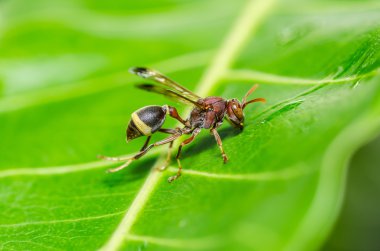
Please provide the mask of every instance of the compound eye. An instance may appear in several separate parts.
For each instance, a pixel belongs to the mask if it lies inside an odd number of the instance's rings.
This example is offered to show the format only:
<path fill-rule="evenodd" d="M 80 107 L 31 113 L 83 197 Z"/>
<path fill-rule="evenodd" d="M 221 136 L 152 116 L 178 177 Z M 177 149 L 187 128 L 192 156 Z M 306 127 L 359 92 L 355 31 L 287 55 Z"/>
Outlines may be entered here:
<path fill-rule="evenodd" d="M 241 104 L 237 104 L 235 102 L 232 106 L 232 109 L 234 113 L 237 118 L 242 119 L 243 117 L 243 111 L 240 105 Z"/>

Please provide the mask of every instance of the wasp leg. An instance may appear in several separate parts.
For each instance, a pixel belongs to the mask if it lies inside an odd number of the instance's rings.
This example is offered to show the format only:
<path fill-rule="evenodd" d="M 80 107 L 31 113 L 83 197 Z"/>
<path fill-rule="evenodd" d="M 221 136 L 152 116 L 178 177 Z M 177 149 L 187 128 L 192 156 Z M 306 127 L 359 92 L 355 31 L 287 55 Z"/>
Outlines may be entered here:
<path fill-rule="evenodd" d="M 169 145 L 167 157 L 165 162 L 161 167 L 157 167 L 157 170 L 162 171 L 164 171 L 168 166 L 170 162 L 172 149 L 173 144 L 173 140 Z M 173 134 L 181 132 L 179 128 L 173 129 L 166 129 L 162 128 L 158 130 L 163 133 Z"/>
<path fill-rule="evenodd" d="M 168 182 L 170 183 L 177 179 L 181 176 L 182 166 L 179 158 L 181 154 L 182 148 L 184 146 L 192 142 L 197 135 L 198 135 L 201 130 L 200 128 L 196 128 L 192 133 L 192 136 L 182 142 L 179 147 L 178 150 L 176 157 L 179 169 L 178 168 L 177 174 L 168 178 Z"/>
<path fill-rule="evenodd" d="M 109 161 L 115 161 L 115 162 L 128 160 L 132 158 L 130 156 L 126 157 L 112 157 L 100 155 L 96 156 L 100 159 L 101 159 Z M 164 133 L 174 134 L 179 132 L 178 130 L 174 129 L 159 129 L 160 132 L 166 132 Z M 147 147 L 151 138 L 151 136 L 148 136 L 143 146 L 140 150 L 140 152 L 144 151 Z"/>
<path fill-rule="evenodd" d="M 103 160 L 112 161 L 118 162 L 128 160 L 131 158 L 130 156 L 126 157 L 112 157 L 100 155 L 99 155 L 96 157 Z"/>
<path fill-rule="evenodd" d="M 173 141 L 169 143 L 168 153 L 166 159 L 164 163 L 161 167 L 159 167 L 155 168 L 159 171 L 163 171 L 167 169 L 166 168 L 169 166 L 171 159 L 171 155 L 173 143 Z"/>
<path fill-rule="evenodd" d="M 170 134 L 175 134 L 181 131 L 180 130 L 179 128 L 173 129 L 166 129 L 162 128 L 158 130 L 160 132 Z"/>
<path fill-rule="evenodd" d="M 176 108 L 171 106 L 168 106 L 169 110 L 169 115 L 174 118 L 178 120 L 181 123 L 186 126 L 189 126 L 189 123 L 181 118 L 179 114 L 178 113 Z"/>
<path fill-rule="evenodd" d="M 225 164 L 228 160 L 228 158 L 224 151 L 223 147 L 222 146 L 222 141 L 216 129 L 214 128 L 212 128 L 211 131 L 215 138 L 221 152 L 224 162 Z"/>
<path fill-rule="evenodd" d="M 109 169 L 108 172 L 112 172 L 110 173 L 116 172 L 126 167 L 133 161 L 138 159 L 143 156 L 151 149 L 156 146 L 163 145 L 171 142 L 181 136 L 180 132 L 176 134 L 173 134 L 173 135 L 167 138 L 150 145 L 143 150 L 138 153 L 132 157 L 129 158 L 127 162 L 122 165 L 118 167 L 113 169 Z"/>
<path fill-rule="evenodd" d="M 140 150 L 141 151 L 145 150 L 148 145 L 151 138 L 151 136 L 148 136 L 146 141 L 145 142 L 143 146 Z"/>
<path fill-rule="evenodd" d="M 100 159 L 106 160 L 109 161 L 115 161 L 115 162 L 128 160 L 132 157 L 128 156 L 130 157 L 112 157 L 100 155 L 96 156 Z M 140 150 L 140 152 L 146 149 L 147 145 L 148 145 L 151 138 L 151 136 L 148 136 L 143 146 Z"/>

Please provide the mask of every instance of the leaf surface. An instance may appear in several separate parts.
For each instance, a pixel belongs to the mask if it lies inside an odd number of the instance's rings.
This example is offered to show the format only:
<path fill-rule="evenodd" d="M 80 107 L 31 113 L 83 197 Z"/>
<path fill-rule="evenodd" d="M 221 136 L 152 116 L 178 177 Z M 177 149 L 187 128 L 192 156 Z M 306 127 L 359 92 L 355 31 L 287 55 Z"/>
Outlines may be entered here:
<path fill-rule="evenodd" d="M 231 1 L 222 5 L 217 1 L 129 3 L 123 8 L 112 4 L 64 1 L 52 3 L 41 1 L 31 7 L 24 2 L 1 2 L 6 23 L 0 29 L 2 40 L 0 47 L 2 88 L 0 94 L 0 169 L 0 249 L 13 250 L 137 250 L 317 250 L 328 234 L 340 208 L 347 162 L 357 148 L 378 133 L 380 124 L 380 99 L 379 70 L 380 6 L 372 1 L 348 2 L 343 6 L 333 1 L 305 1 L 292 8 L 293 1 L 258 0 L 254 1 Z M 175 162 L 164 172 L 157 171 L 167 150 L 164 146 L 119 173 L 106 174 L 104 170 L 116 164 L 96 160 L 96 154 L 123 155 L 137 151 L 143 143 L 142 137 L 125 145 L 125 127 L 132 112 L 144 105 L 174 103 L 154 94 L 141 92 L 132 86 L 138 79 L 125 71 L 134 64 L 154 67 L 202 96 L 217 95 L 228 98 L 241 98 L 254 83 L 262 84 L 253 96 L 266 98 L 268 103 L 247 106 L 244 131 L 239 132 L 225 124 L 219 130 L 229 162 L 224 165 L 214 139 L 204 130 L 193 144 L 185 148 L 182 156 L 183 176 L 170 185 L 166 180 L 177 171 Z M 173 120 L 168 119 L 164 127 L 177 126 Z M 182 109 L 182 114 L 188 113 L 189 109 Z M 155 134 L 155 140 L 163 138 Z"/>

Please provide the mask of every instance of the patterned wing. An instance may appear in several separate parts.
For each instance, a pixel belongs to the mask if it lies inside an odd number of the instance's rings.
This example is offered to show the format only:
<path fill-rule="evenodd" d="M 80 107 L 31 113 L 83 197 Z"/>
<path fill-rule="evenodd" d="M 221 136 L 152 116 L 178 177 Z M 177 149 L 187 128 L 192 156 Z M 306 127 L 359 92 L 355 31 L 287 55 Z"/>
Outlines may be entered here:
<path fill-rule="evenodd" d="M 148 79 L 154 81 L 156 85 L 168 90 L 170 90 L 171 93 L 175 93 L 179 96 L 186 99 L 186 100 L 190 100 L 196 103 L 202 97 L 200 97 L 191 91 L 165 76 L 157 71 L 148 68 L 142 67 L 134 67 L 130 69 L 130 72 L 139 76 L 145 79 Z"/>
<path fill-rule="evenodd" d="M 156 93 L 161 94 L 175 101 L 179 101 L 185 104 L 192 105 L 196 106 L 202 109 L 205 107 L 196 101 L 192 100 L 187 97 L 180 94 L 170 89 L 167 89 L 161 86 L 152 84 L 147 84 L 143 83 L 145 84 L 140 84 L 136 85 L 137 88 L 151 92 L 155 92 Z"/>

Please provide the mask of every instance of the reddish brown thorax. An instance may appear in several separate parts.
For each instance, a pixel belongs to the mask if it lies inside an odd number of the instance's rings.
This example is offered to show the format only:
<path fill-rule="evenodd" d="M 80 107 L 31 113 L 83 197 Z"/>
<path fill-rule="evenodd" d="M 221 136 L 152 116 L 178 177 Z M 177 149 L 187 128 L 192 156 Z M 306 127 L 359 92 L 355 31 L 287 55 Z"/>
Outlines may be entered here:
<path fill-rule="evenodd" d="M 227 104 L 226 100 L 220 97 L 208 97 L 203 99 L 198 100 L 198 104 L 199 103 L 208 107 L 208 110 L 202 110 L 196 107 L 191 113 L 190 118 L 190 124 L 192 128 L 203 128 L 208 129 L 214 127 L 218 124 L 222 122 L 224 117 Z"/>

